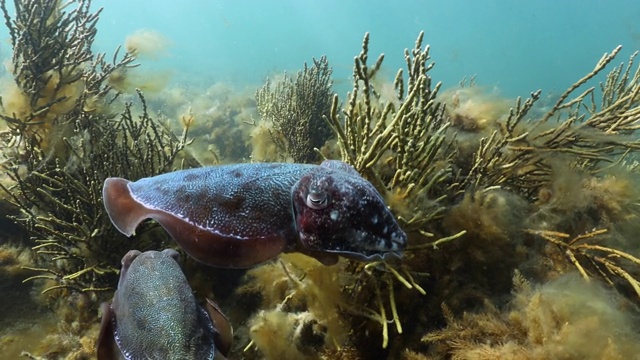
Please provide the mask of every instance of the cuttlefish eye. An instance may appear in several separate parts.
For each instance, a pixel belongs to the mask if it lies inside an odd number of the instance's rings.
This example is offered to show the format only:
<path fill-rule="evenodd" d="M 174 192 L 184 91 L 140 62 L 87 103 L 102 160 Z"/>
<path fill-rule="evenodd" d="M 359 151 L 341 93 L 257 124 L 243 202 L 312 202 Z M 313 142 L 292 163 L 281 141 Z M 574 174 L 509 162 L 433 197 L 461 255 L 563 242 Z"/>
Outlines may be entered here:
<path fill-rule="evenodd" d="M 310 189 L 308 194 L 306 198 L 306 205 L 312 209 L 317 210 L 323 209 L 327 207 L 329 203 L 329 198 L 327 193 L 319 191 L 316 189 Z"/>

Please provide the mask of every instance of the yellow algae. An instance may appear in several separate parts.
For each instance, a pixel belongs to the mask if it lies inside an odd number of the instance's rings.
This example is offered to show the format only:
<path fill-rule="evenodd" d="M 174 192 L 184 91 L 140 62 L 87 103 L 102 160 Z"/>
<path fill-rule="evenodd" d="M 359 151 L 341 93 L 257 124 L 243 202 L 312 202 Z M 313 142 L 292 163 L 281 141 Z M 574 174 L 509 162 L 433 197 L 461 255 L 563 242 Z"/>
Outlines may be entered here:
<path fill-rule="evenodd" d="M 422 340 L 428 343 L 438 344 L 439 356 L 451 356 L 458 359 L 480 360 L 485 359 L 550 359 L 554 358 L 577 359 L 628 359 L 636 357 L 640 349 L 640 335 L 635 330 L 634 319 L 621 305 L 619 297 L 595 282 L 588 283 L 574 273 L 538 286 L 531 285 L 521 279 L 516 280 L 516 292 L 509 308 L 502 312 L 492 307 L 473 313 L 465 313 L 461 318 L 454 318 L 452 313 L 447 313 L 448 327 L 428 334 Z"/>
<path fill-rule="evenodd" d="M 159 32 L 154 30 L 146 29 L 140 29 L 131 34 L 126 37 L 124 45 L 127 52 L 137 58 L 142 57 L 147 57 L 152 59 L 156 59 L 167 55 L 167 48 L 171 45 L 171 41 Z"/>
<path fill-rule="evenodd" d="M 37 317 L 28 316 L 25 312 L 24 315 L 19 324 L 4 326 L 0 334 L 0 346 L 3 350 L 3 357 L 7 359 L 16 359 L 20 358 L 23 352 L 35 353 L 40 347 L 46 334 L 55 333 L 57 324 L 59 320 L 54 313 L 38 313 Z"/>

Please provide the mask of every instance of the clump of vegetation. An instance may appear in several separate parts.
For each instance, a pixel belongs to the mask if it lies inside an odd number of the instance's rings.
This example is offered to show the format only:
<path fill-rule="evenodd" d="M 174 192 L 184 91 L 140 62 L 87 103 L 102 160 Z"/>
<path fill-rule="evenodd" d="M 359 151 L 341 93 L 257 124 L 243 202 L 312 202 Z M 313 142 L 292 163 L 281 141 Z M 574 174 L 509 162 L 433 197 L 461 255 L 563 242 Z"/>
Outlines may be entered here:
<path fill-rule="evenodd" d="M 342 262 L 335 266 L 326 267 L 310 257 L 299 254 L 284 254 L 279 261 L 251 270 L 246 274 L 252 279 L 238 291 L 243 296 L 259 296 L 261 302 L 259 309 L 249 320 L 249 334 L 252 344 L 267 358 L 286 358 L 315 359 L 324 348 L 331 348 L 342 345 L 347 337 L 348 326 L 339 314 L 341 308 L 347 305 L 342 291 L 347 284 L 346 262 Z"/>
<path fill-rule="evenodd" d="M 484 304 L 484 311 L 477 313 L 466 313 L 459 317 L 455 316 L 447 307 L 443 306 L 447 324 L 446 328 L 428 333 L 421 340 L 432 345 L 429 354 L 424 356 L 409 351 L 405 359 L 439 359 L 449 356 L 456 359 L 545 359 L 556 358 L 579 359 L 622 359 L 633 358 L 640 350 L 640 335 L 633 329 L 637 326 L 615 302 L 624 300 L 599 284 L 585 282 L 577 276 L 567 275 L 539 286 L 533 286 L 516 273 L 514 281 L 515 294 L 506 311 L 502 312 L 490 303 Z"/>
<path fill-rule="evenodd" d="M 250 154 L 249 139 L 249 133 L 257 115 L 255 102 L 250 91 L 241 91 L 237 92 L 228 84 L 218 83 L 208 88 L 205 92 L 194 94 L 189 103 L 189 107 L 187 111 L 193 115 L 194 122 L 190 129 L 190 133 L 194 140 L 189 152 L 204 164 L 231 163 L 248 159 Z"/>
<path fill-rule="evenodd" d="M 463 235 L 465 231 L 438 239 L 430 226 L 444 215 L 447 197 L 453 190 L 454 171 L 451 161 L 456 153 L 451 140 L 446 138 L 447 123 L 443 105 L 435 99 L 441 84 L 433 84 L 428 73 L 434 65 L 430 62 L 429 47 L 422 47 L 423 36 L 421 32 L 413 49 L 405 51 L 406 73 L 400 69 L 393 80 L 394 93 L 384 92 L 374 85 L 384 58 L 381 54 L 373 66 L 368 65 L 369 34 L 365 34 L 361 53 L 355 58 L 353 75 L 354 85 L 343 111 L 339 111 L 339 100 L 335 95 L 329 120 L 337 137 L 342 160 L 350 164 L 377 187 L 409 236 L 408 259 L 401 264 L 375 263 L 365 265 L 354 263 L 350 271 L 357 277 L 358 286 L 351 288 L 349 296 L 359 304 L 366 304 L 366 310 L 352 317 L 355 327 L 379 326 L 382 331 L 379 340 L 383 348 L 402 346 L 401 337 L 390 337 L 390 326 L 398 333 L 404 332 L 399 307 L 409 311 L 416 306 L 409 303 L 426 294 L 424 286 L 425 260 L 412 254 Z"/>
<path fill-rule="evenodd" d="M 332 135 L 331 129 L 323 118 L 330 115 L 333 94 L 332 90 L 331 69 L 325 56 L 317 60 L 313 58 L 313 65 L 309 68 L 306 63 L 294 80 L 285 73 L 284 77 L 272 85 L 269 81 L 256 92 L 257 107 L 260 117 L 273 129 L 270 133 L 273 140 L 286 158 L 290 158 L 297 163 L 313 163 L 319 161 L 319 155 L 318 151 Z"/>
<path fill-rule="evenodd" d="M 62 139 L 73 134 L 72 120 L 84 112 L 108 112 L 106 105 L 114 101 L 118 94 L 112 91 L 108 79 L 118 73 L 126 72 L 133 65 L 134 57 L 126 53 L 120 60 L 116 50 L 112 63 L 106 62 L 104 54 L 92 55 L 91 48 L 96 32 L 96 25 L 100 11 L 92 13 L 90 9 L 91 1 L 83 1 L 66 4 L 53 0 L 30 0 L 15 3 L 16 9 L 15 18 L 7 10 L 5 0 L 0 3 L 10 35 L 13 52 L 11 67 L 12 80 L 3 90 L 0 116 L 7 123 L 9 130 L 7 136 L 15 140 L 10 148 L 19 151 L 29 142 L 45 151 L 48 156 L 63 159 L 67 155 Z"/>
<path fill-rule="evenodd" d="M 329 120 L 337 137 L 342 159 L 352 165 L 379 189 L 409 235 L 409 244 L 403 259 L 397 263 L 352 264 L 345 268 L 355 286 L 343 288 L 343 315 L 352 328 L 379 329 L 381 348 L 374 354 L 397 354 L 402 349 L 413 348 L 417 329 L 434 328 L 467 312 L 484 312 L 483 304 L 489 302 L 504 306 L 512 288 L 511 277 L 516 270 L 537 281 L 543 282 L 577 269 L 587 281 L 600 278 L 638 304 L 639 294 L 640 260 L 625 248 L 637 217 L 637 193 L 625 185 L 637 178 L 636 165 L 625 163 L 637 150 L 635 113 L 639 102 L 640 72 L 632 70 L 633 60 L 614 69 L 601 87 L 602 102 L 597 105 L 594 87 L 567 101 L 572 92 L 592 79 L 610 63 L 618 50 L 604 56 L 592 72 L 572 86 L 547 113 L 538 118 L 529 115 L 542 94 L 537 90 L 525 101 L 518 99 L 513 109 L 506 110 L 503 100 L 484 97 L 460 99 L 460 94 L 449 96 L 453 108 L 448 111 L 437 95 L 440 84 L 433 86 L 430 78 L 429 47 L 423 48 L 421 33 L 414 48 L 405 52 L 408 77 L 400 70 L 393 81 L 394 92 L 392 97 L 374 81 L 384 60 L 381 55 L 373 66 L 368 65 L 368 34 L 364 39 L 363 48 L 354 65 L 354 88 L 342 110 L 335 95 Z M 349 338 L 342 346 L 351 356 L 362 357 L 372 356 L 365 343 L 370 343 L 375 332 L 369 331 L 365 335 Z M 448 307 L 446 318 L 437 310 L 443 302 Z M 365 306 L 354 312 L 349 302 Z M 564 176 L 567 170 L 574 175 L 569 182 Z M 478 93 L 468 89 L 464 94 L 471 97 Z M 392 330 L 403 336 L 390 336 Z M 326 350 L 335 355 L 341 351 Z"/>
<path fill-rule="evenodd" d="M 4 97 L 2 117 L 9 127 L 2 138 L 3 160 L 2 165 L 9 177 L 0 185 L 6 198 L 18 211 L 10 217 L 25 229 L 36 256 L 28 268 L 38 273 L 26 280 L 44 280 L 43 292 L 57 296 L 88 292 L 96 302 L 98 293 L 113 289 L 121 257 L 128 249 L 158 247 L 164 236 L 152 237 L 145 243 L 136 243 L 118 233 L 112 227 L 102 205 L 102 184 L 107 176 L 122 176 L 134 179 L 170 170 L 177 154 L 186 144 L 186 131 L 179 139 L 164 126 L 149 116 L 143 94 L 139 92 L 140 115 L 135 115 L 132 103 L 115 103 L 118 94 L 109 84 L 109 78 L 115 73 L 133 66 L 134 57 L 127 53 L 120 61 L 115 53 L 113 64 L 106 63 L 104 54 L 93 56 L 91 49 L 99 13 L 91 13 L 89 1 L 72 2 L 63 6 L 58 0 L 35 0 L 16 4 L 16 18 L 11 17 L 3 0 L 0 4 L 10 31 L 14 51 L 13 62 L 14 87 L 11 98 Z"/>

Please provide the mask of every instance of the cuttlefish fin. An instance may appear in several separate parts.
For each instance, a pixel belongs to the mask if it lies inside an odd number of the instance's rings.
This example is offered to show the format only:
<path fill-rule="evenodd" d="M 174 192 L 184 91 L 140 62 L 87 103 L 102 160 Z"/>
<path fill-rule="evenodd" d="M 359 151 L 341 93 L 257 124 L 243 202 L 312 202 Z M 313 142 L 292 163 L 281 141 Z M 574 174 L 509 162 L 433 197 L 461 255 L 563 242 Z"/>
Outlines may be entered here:
<path fill-rule="evenodd" d="M 328 159 L 323 161 L 320 165 L 320 166 L 340 171 L 347 173 L 354 176 L 361 177 L 360 173 L 352 166 L 342 161 L 338 160 L 332 160 Z"/>
<path fill-rule="evenodd" d="M 134 199 L 132 196 L 128 185 L 130 181 L 123 178 L 118 178 L 112 177 L 106 179 L 103 188 L 103 200 L 108 215 L 115 227 L 122 233 L 127 236 L 133 235 L 137 226 L 144 220 L 148 218 L 150 210 Z"/>
<path fill-rule="evenodd" d="M 97 360 L 119 360 L 124 358 L 120 350 L 115 341 L 114 335 L 113 320 L 112 321 L 114 315 L 109 302 L 103 302 L 100 307 L 102 314 L 100 329 L 96 345 L 97 356 Z"/>
<path fill-rule="evenodd" d="M 211 319 L 214 327 L 217 331 L 214 340 L 216 346 L 216 350 L 219 351 L 222 356 L 226 357 L 228 354 L 231 348 L 233 337 L 233 329 L 231 324 L 226 316 L 222 312 L 218 305 L 206 297 L 205 308 Z"/>

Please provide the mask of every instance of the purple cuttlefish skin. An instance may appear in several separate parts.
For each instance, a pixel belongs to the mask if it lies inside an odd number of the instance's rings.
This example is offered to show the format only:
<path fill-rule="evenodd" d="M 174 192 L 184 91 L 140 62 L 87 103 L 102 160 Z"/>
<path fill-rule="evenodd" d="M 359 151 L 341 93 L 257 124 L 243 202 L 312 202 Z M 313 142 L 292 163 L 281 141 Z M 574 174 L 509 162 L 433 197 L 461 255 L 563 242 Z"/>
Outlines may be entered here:
<path fill-rule="evenodd" d="M 111 304 L 105 302 L 102 306 L 103 316 L 97 344 L 97 360 L 128 359 L 225 359 L 231 346 L 232 332 L 231 326 L 226 318 L 215 304 L 207 299 L 204 308 L 197 303 L 186 278 L 177 262 L 178 254 L 175 250 L 168 249 L 161 252 L 149 251 L 142 253 L 136 250 L 131 250 L 123 257 L 119 283 Z"/>
<path fill-rule="evenodd" d="M 247 268 L 272 259 L 282 252 L 300 252 L 311 256 L 328 265 L 336 263 L 339 255 L 363 261 L 381 260 L 400 255 L 406 244 L 407 238 L 375 188 L 346 163 L 328 160 L 319 165 L 280 163 L 254 163 L 216 166 L 177 171 L 132 182 L 121 178 L 108 178 L 104 183 L 103 196 L 106 210 L 115 227 L 125 235 L 131 236 L 141 221 L 150 218 L 156 220 L 188 254 L 198 261 L 216 267 Z"/>

